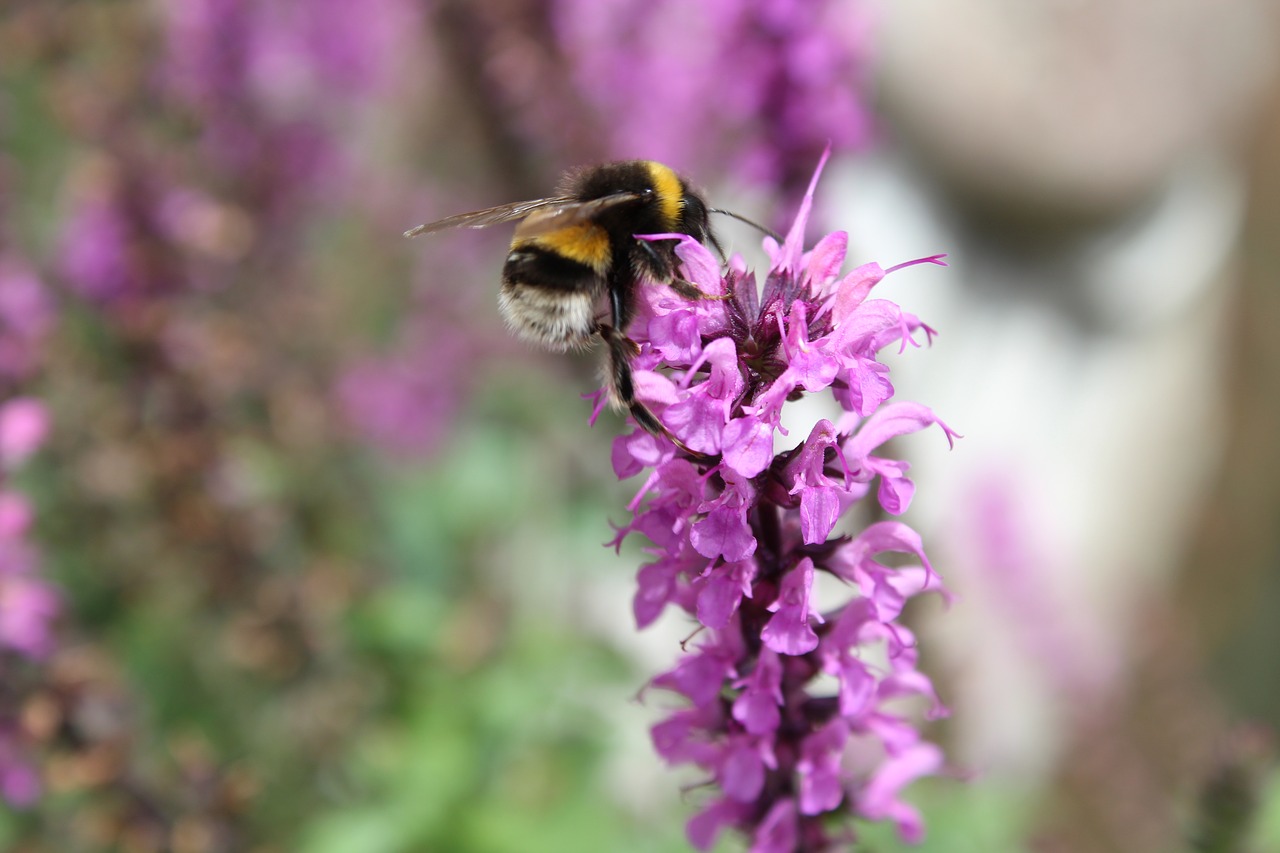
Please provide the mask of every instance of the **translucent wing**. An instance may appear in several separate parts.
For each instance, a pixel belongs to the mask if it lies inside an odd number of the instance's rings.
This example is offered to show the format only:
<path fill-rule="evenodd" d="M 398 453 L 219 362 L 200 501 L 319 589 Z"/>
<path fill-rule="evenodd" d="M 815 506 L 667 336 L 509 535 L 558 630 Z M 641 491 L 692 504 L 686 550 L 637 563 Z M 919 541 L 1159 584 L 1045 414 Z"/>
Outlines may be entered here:
<path fill-rule="evenodd" d="M 517 237 L 533 237 L 589 220 L 603 211 L 621 204 L 638 200 L 643 197 L 640 193 L 622 192 L 586 201 L 564 196 L 512 203 L 456 215 L 421 225 L 404 232 L 404 236 L 412 237 L 458 227 L 479 228 L 519 219 L 525 220 L 517 230 Z"/>
<path fill-rule="evenodd" d="M 406 238 L 459 227 L 474 228 L 481 228 L 526 217 L 535 212 L 542 210 L 576 204 L 575 198 L 567 197 L 553 197 L 541 199 L 511 203 L 476 211 L 460 214 L 417 226 L 403 233 Z"/>
<path fill-rule="evenodd" d="M 598 198 L 585 201 L 572 200 L 563 204 L 543 207 L 531 212 L 517 227 L 513 239 L 519 240 L 535 237 L 592 220 L 602 212 L 621 205 L 643 199 L 643 194 L 634 192 L 621 192 Z"/>

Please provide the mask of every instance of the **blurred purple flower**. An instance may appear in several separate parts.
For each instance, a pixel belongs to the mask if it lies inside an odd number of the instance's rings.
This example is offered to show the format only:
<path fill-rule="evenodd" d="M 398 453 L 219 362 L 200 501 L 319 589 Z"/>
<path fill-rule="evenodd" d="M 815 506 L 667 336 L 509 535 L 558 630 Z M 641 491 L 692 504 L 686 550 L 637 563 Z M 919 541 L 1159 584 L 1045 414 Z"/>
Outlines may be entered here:
<path fill-rule="evenodd" d="M 416 6 L 401 0 L 372 0 L 357 4 L 336 0 L 167 0 L 164 4 L 167 34 L 166 84 L 193 103 L 209 109 L 223 108 L 245 98 L 273 104 L 283 112 L 302 104 L 308 107 L 330 95 L 367 97 L 390 83 L 398 40 L 417 23 Z"/>
<path fill-rule="evenodd" d="M 60 597 L 55 587 L 39 576 L 40 554 L 29 538 L 35 514 L 30 501 L 10 485 L 10 476 L 40 448 L 50 431 L 50 413 L 42 400 L 14 393 L 40 369 L 45 339 L 52 331 L 56 320 L 54 300 L 28 265 L 14 253 L 0 251 L 0 667 L 13 663 L 3 659 L 15 654 L 29 660 L 42 660 L 55 650 L 54 623 L 60 611 Z M 16 724 L 17 711 L 25 688 L 20 681 L 5 685 L 5 700 L 0 708 L 0 799 L 13 808 L 28 808 L 40 798 L 42 788 L 28 734 Z"/>
<path fill-rule="evenodd" d="M 1002 625 L 1015 633 L 1018 647 L 1031 657 L 1041 675 L 1060 695 L 1071 696 L 1078 712 L 1100 697 L 1113 674 L 1109 659 L 1094 652 L 1090 629 L 1079 622 L 1073 610 L 1061 608 L 1062 593 L 1054 573 L 1056 553 L 1045 546 L 1045 537 L 1030 509 L 1037 505 L 1032 489 L 1007 472 L 986 469 L 970 486 L 957 518 L 961 533 L 970 540 L 964 544 L 974 553 L 973 565 L 981 572 L 977 577 L 986 585 L 994 605 L 1002 609 Z"/>
<path fill-rule="evenodd" d="M 42 658 L 54 649 L 52 624 L 59 611 L 59 597 L 53 586 L 38 577 L 39 554 L 28 538 L 34 514 L 30 504 L 24 496 L 6 487 L 4 480 L 5 473 L 19 465 L 33 453 L 45 439 L 49 428 L 48 414 L 40 401 L 26 397 L 12 399 L 0 405 L 0 648 L 8 648 L 30 658 Z"/>
<path fill-rule="evenodd" d="M 408 0 L 373 0 L 359 4 L 333 0 L 169 0 L 165 4 L 166 58 L 156 85 L 194 112 L 203 129 L 206 154 L 228 174 L 249 180 L 264 198 L 333 187 L 345 170 L 341 139 L 361 124 L 351 113 L 367 100 L 386 93 L 396 80 L 397 64 L 407 53 L 401 41 L 416 32 L 419 10 Z"/>
<path fill-rule="evenodd" d="M 406 455 L 424 455 L 432 453 L 448 434 L 465 396 L 465 386 L 450 364 L 457 349 L 447 346 L 447 337 L 425 337 L 407 347 L 403 352 L 380 358 L 368 358 L 349 367 L 337 385 L 338 404 L 354 428 L 367 440 L 394 453 Z"/>
<path fill-rule="evenodd" d="M 15 808 L 25 808 L 34 804 L 39 798 L 41 791 L 41 785 L 38 773 L 22 747 L 20 736 L 6 729 L 0 729 L 0 798 Z"/>
<path fill-rule="evenodd" d="M 33 271 L 16 257 L 0 255 L 0 383 L 27 378 L 37 366 L 41 344 L 51 328 L 54 320 L 54 305 L 43 284 Z"/>
<path fill-rule="evenodd" d="M 30 397 L 19 397 L 0 404 L 0 468 L 11 468 L 20 464 L 29 456 L 37 450 L 47 436 L 50 424 L 48 411 L 42 402 Z"/>
<path fill-rule="evenodd" d="M 131 154 L 117 158 L 102 153 L 85 158 L 69 183 L 67 210 L 58 235 L 57 268 L 72 290 L 93 303 L 130 307 L 140 301 L 183 292 L 191 286 L 188 255 L 190 235 L 176 231 L 173 199 L 194 194 L 174 187 L 174 179 L 160 163 L 145 163 Z"/>
<path fill-rule="evenodd" d="M 61 271 L 75 290 L 85 297 L 98 302 L 111 301 L 140 288 L 140 272 L 134 262 L 134 229 L 114 188 L 103 187 L 80 198 L 69 212 L 62 226 L 60 256 Z"/>
<path fill-rule="evenodd" d="M 58 614 L 60 599 L 54 587 L 41 579 L 24 573 L 12 574 L 6 572 L 6 566 L 0 563 L 0 647 L 9 648 L 29 658 L 42 659 L 54 650 L 53 622 Z"/>
<path fill-rule="evenodd" d="M 620 477 L 649 472 L 616 543 L 634 530 L 650 538 L 653 560 L 639 570 L 634 616 L 643 628 L 672 603 L 700 621 L 699 645 L 653 684 L 684 696 L 690 704 L 653 728 L 654 746 L 667 762 L 699 765 L 723 793 L 688 824 L 690 841 L 706 850 L 725 826 L 747 833 L 755 851 L 827 850 L 834 844 L 825 815 L 842 814 L 895 822 L 904 839 L 918 840 L 924 832 L 920 816 L 899 797 L 907 782 L 939 771 L 943 758 L 900 709 L 903 696 L 923 700 L 928 718 L 946 714 L 927 677 L 917 671 L 915 638 L 898 620 L 906 600 L 925 591 L 944 591 L 915 532 L 899 521 L 881 521 L 852 536 L 835 533 L 838 522 L 855 503 L 874 494 L 881 510 L 895 516 L 906 510 L 913 493 L 907 463 L 876 455 L 888 439 L 937 424 L 950 442 L 955 434 L 923 405 L 888 401 L 894 391 L 877 353 L 889 346 L 917 345 L 912 334 L 929 328 L 890 302 L 867 297 L 886 271 L 871 263 L 840 277 L 846 242 L 843 234 L 828 235 L 807 253 L 801 244 L 817 181 L 815 174 L 784 245 L 765 241 L 773 265 L 759 295 L 752 276 L 735 263 L 724 278 L 706 247 L 682 235 L 654 235 L 648 239 L 676 239 L 685 275 L 703 291 L 727 298 L 690 301 L 659 285 L 640 288 L 641 302 L 631 333 L 641 348 L 635 363 L 636 385 L 665 425 L 700 457 L 680 452 L 670 440 L 637 430 L 616 440 L 612 459 Z M 774 454 L 784 407 L 801 393 L 828 390 L 846 413 L 837 424 L 821 418 L 804 439 Z M 853 594 L 837 607 L 820 605 L 816 579 L 822 572 L 844 583 Z M 883 756 L 873 763 L 854 764 L 852 754 Z M 823 674 L 836 685 L 833 694 L 814 683 Z M 891 566 L 880 555 L 906 555 Z"/>
<path fill-rule="evenodd" d="M 26 538 L 33 519 L 33 512 L 26 498 L 17 492 L 0 488 L 0 584 L 10 578 L 26 578 L 34 575 L 39 568 L 39 554 Z"/>
<path fill-rule="evenodd" d="M 587 0 L 550 0 L 552 29 L 567 60 L 569 77 L 600 122 L 609 157 L 644 156 L 705 174 L 717 167 L 767 183 L 803 186 L 805 176 L 791 173 L 792 163 L 811 162 L 829 143 L 838 150 L 858 147 L 869 140 L 871 121 L 863 90 L 869 61 L 871 17 L 869 4 L 818 0 L 718 0 L 697 4 L 665 0 L 600 3 Z"/>
<path fill-rule="evenodd" d="M 0 488 L 0 647 L 11 649 L 31 658 L 42 658 L 54 649 L 52 626 L 59 610 L 59 596 L 52 586 L 38 577 L 39 555 L 27 538 L 33 514 L 27 500 L 18 493 Z"/>

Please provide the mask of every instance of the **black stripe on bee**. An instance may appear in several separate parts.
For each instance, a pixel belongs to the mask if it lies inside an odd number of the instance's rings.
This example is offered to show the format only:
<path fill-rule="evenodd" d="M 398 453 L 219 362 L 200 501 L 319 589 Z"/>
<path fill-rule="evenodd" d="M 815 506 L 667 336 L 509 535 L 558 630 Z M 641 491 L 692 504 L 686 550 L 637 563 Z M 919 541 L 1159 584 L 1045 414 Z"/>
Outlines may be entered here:
<path fill-rule="evenodd" d="M 502 273 L 505 282 L 557 292 L 574 291 L 588 292 L 597 295 L 603 292 L 604 282 L 598 272 L 590 266 L 556 252 L 532 244 L 512 250 L 508 256 Z"/>

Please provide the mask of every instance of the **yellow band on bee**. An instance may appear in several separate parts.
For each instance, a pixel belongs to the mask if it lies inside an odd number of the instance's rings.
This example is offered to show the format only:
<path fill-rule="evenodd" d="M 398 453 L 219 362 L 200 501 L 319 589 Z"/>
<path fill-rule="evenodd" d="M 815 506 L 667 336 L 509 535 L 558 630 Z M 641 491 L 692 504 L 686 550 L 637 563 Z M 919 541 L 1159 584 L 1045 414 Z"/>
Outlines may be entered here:
<path fill-rule="evenodd" d="M 547 233 L 515 242 L 512 248 L 518 248 L 522 246 L 535 246 L 563 257 L 590 267 L 601 274 L 607 269 L 611 259 L 611 249 L 607 231 L 589 221 L 579 224 L 556 229 Z"/>
<path fill-rule="evenodd" d="M 674 230 L 680 225 L 684 198 L 681 181 L 676 172 L 663 164 L 652 161 L 646 161 L 661 213 L 667 221 L 668 227 Z"/>

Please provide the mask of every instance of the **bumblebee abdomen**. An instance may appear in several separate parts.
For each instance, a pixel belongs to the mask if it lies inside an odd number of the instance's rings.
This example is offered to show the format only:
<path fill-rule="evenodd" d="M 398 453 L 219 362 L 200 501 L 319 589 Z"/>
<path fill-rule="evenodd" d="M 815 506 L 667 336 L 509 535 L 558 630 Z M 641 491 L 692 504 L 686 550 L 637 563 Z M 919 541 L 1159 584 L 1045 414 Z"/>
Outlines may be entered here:
<path fill-rule="evenodd" d="M 525 340 L 555 349 L 580 348 L 590 344 L 596 329 L 596 307 L 605 290 L 605 278 L 610 262 L 607 239 L 602 264 L 600 268 L 546 247 L 545 237 L 554 237 L 554 233 L 514 244 L 505 264 L 499 299 L 500 311 L 511 329 Z M 579 257 L 594 258 L 589 252 L 580 252 Z"/>
<path fill-rule="evenodd" d="M 512 243 L 512 253 L 531 248 L 540 250 L 559 259 L 570 261 L 591 269 L 599 277 L 608 270 L 612 255 L 612 247 L 608 232 L 594 222 L 585 222 L 561 228 L 534 237 L 518 239 Z"/>

